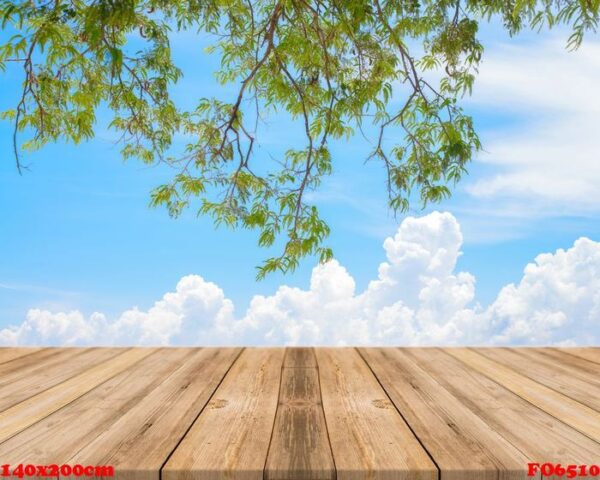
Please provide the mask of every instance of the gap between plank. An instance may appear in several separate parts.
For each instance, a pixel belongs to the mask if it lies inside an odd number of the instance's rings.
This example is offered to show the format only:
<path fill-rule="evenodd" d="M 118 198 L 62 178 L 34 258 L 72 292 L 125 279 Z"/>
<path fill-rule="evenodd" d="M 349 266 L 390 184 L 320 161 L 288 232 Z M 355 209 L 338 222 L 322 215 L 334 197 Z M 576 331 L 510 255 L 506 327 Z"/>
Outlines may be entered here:
<path fill-rule="evenodd" d="M 246 349 L 245 347 L 242 347 L 238 353 L 225 372 L 221 379 L 216 385 L 212 392 L 205 403 L 191 422 L 166 458 L 160 467 L 158 471 L 159 476 L 159 480 L 163 480 L 163 469 L 179 446 L 187 435 L 195 423 L 206 408 L 206 407 L 210 402 L 212 398 L 227 376 L 232 368 L 236 363 L 241 355 Z"/>
<path fill-rule="evenodd" d="M 287 357 L 290 349 L 285 348 L 281 366 L 280 371 L 279 382 L 279 386 L 277 398 L 277 404 L 273 420 L 269 442 L 265 459 L 263 466 L 262 478 L 265 480 L 267 469 L 267 464 L 274 434 L 275 426 L 277 417 L 280 407 L 281 393 L 283 377 L 284 368 Z"/>
<path fill-rule="evenodd" d="M 514 442 L 510 438 L 506 438 L 505 434 L 498 431 L 489 424 L 485 417 L 483 417 L 475 411 L 468 407 L 467 407 L 470 412 L 491 428 L 502 438 L 519 452 L 526 458 L 530 458 L 529 452 L 521 448 L 521 446 Z M 424 369 L 424 370 L 439 386 L 441 388 L 445 390 L 451 395 L 456 398 L 458 398 L 454 392 L 441 383 L 428 371 Z M 460 361 L 448 353 L 442 348 L 438 347 L 434 347 L 436 351 L 438 351 L 442 354 L 460 362 Z M 491 380 L 498 385 L 510 395 L 513 395 L 524 400 L 513 392 L 497 382 Z M 478 373 L 488 378 L 488 377 L 474 370 L 469 366 L 461 362 L 467 368 L 469 372 Z M 536 478 L 543 479 L 540 473 L 539 477 L 531 477 Z M 498 480 L 500 477 L 500 470 L 498 470 Z M 542 410 L 538 408 L 540 410 L 544 413 L 548 413 Z M 413 360 L 417 363 L 417 358 Z M 573 427 L 567 426 L 574 430 Z"/>
<path fill-rule="evenodd" d="M 595 438 L 564 420 L 556 416 L 552 413 L 537 405 L 530 400 L 517 393 L 494 378 L 483 372 L 478 370 L 471 366 L 461 358 L 455 357 L 444 349 L 439 349 L 443 352 L 459 361 L 469 369 L 485 377 L 513 395 L 518 397 L 529 404 L 571 429 L 586 437 L 600 446 L 600 440 Z M 487 357 L 482 357 L 485 359 L 509 370 L 517 375 L 519 375 L 541 387 L 546 388 L 586 408 L 596 412 L 596 410 L 582 403 L 530 378 L 505 365 L 490 359 Z M 473 347 L 467 347 L 467 350 L 477 354 Z"/>
<path fill-rule="evenodd" d="M 321 407 L 325 424 L 325 430 L 333 464 L 335 479 L 337 480 L 337 468 L 335 458 L 331 444 L 331 440 L 329 432 L 329 426 L 327 422 L 327 417 L 324 410 L 322 394 L 322 385 L 319 365 L 317 356 L 314 347 L 311 347 L 311 351 L 315 359 L 319 389 L 319 392 L 321 400 Z"/>
<path fill-rule="evenodd" d="M 148 391 L 147 395 L 150 395 L 160 388 L 170 378 L 176 374 L 176 373 L 185 368 L 185 363 L 183 363 L 177 367 L 159 381 L 154 388 Z M 91 444 L 95 440 L 91 440 L 91 441 L 83 445 L 71 455 L 69 460 L 75 458 Z M 115 419 L 116 422 L 136 407 L 131 407 L 131 408 L 123 412 L 119 417 Z M 156 353 L 159 351 L 166 351 L 172 348 L 177 349 L 177 347 L 166 347 L 159 349 Z M 199 351 L 204 349 L 208 347 L 200 347 L 196 349 Z M 210 397 L 207 401 L 207 404 L 210 399 Z M 149 355 L 147 358 L 153 355 Z M 195 419 L 191 422 L 195 421 Z"/>
<path fill-rule="evenodd" d="M 40 390 L 36 393 L 28 396 L 15 403 L 0 410 L 0 414 L 1 413 L 8 409 L 12 408 L 20 403 L 25 401 L 32 397 L 42 393 L 57 386 L 70 380 L 78 375 L 85 373 L 88 370 L 97 366 L 101 363 L 109 360 L 114 358 L 128 350 L 132 348 L 120 349 L 123 351 L 116 351 L 114 355 L 111 356 L 104 360 L 98 361 L 97 363 L 93 363 L 83 370 L 77 373 L 74 373 L 70 376 L 65 378 L 58 383 L 52 384 L 42 390 Z M 45 348 L 35 352 L 32 352 L 21 357 L 3 363 L 2 365 L 11 361 L 15 360 L 19 360 L 27 356 L 46 350 L 50 350 L 55 347 L 51 347 L 49 348 Z M 70 362 L 74 360 L 79 356 L 84 354 L 87 349 L 82 348 L 80 353 L 76 354 L 73 358 L 66 360 Z M 90 347 L 88 351 L 98 350 L 103 347 Z M 57 354 L 61 352 L 57 348 Z M 48 359 L 44 359 L 41 365 Z M 4 443 L 5 440 L 0 443 Z M 35 422 L 33 425 L 38 422 Z M 40 421 L 44 419 L 40 419 Z"/>
<path fill-rule="evenodd" d="M 23 355 L 22 355 L 0 362 L 0 365 L 4 365 L 16 360 L 24 358 L 33 354 L 35 354 L 41 352 L 45 350 L 48 350 L 53 347 L 45 347 L 37 349 L 37 350 L 33 347 L 32 346 L 32 351 Z M 13 347 L 16 348 L 20 348 L 18 347 Z"/>
<path fill-rule="evenodd" d="M 321 379 L 317 358 L 314 347 L 308 347 L 309 350 L 313 358 L 315 366 L 313 367 L 296 367 L 286 367 L 286 360 L 290 352 L 290 348 L 286 346 L 281 366 L 280 381 L 277 402 L 277 407 L 274 418 L 267 453 L 263 470 L 263 480 L 266 480 L 267 476 L 267 465 L 274 435 L 277 417 L 281 406 L 281 397 L 283 386 L 283 377 L 284 369 L 294 369 L 298 368 L 315 369 L 317 374 L 317 382 L 319 390 L 319 407 L 323 415 L 326 437 L 331 459 L 333 464 L 333 480 L 337 480 L 337 471 L 329 434 L 329 428 L 327 424 L 327 420 L 323 406 Z"/>
<path fill-rule="evenodd" d="M 421 446 L 434 465 L 437 470 L 437 476 L 438 480 L 442 479 L 441 478 L 441 471 L 440 467 L 436 461 L 420 439 L 416 434 L 412 427 L 392 399 L 374 371 L 364 357 L 358 347 L 354 347 L 354 348 L 358 354 L 378 383 L 388 399 L 404 422 L 417 441 Z"/>
<path fill-rule="evenodd" d="M 130 365 L 125 370 L 115 372 L 115 374 L 109 377 L 89 390 L 84 392 L 50 413 L 46 416 L 39 419 L 29 425 L 24 429 L 18 431 L 1 441 L 0 440 L 0 445 L 3 444 L 19 434 L 39 423 L 55 413 L 60 411 L 67 407 L 88 393 L 94 390 L 135 365 L 145 359 L 154 355 L 163 349 L 157 349 L 148 355 L 137 360 Z M 58 384 L 51 386 L 44 390 L 8 408 L 13 408 L 21 403 L 28 401 L 31 398 L 47 391 L 73 379 L 77 376 L 84 374 L 91 369 L 96 367 L 101 364 L 99 363 L 91 366 L 83 371 L 68 378 Z M 109 358 L 107 361 L 116 358 L 137 347 L 127 347 L 129 348 L 124 348 L 122 352 L 118 352 L 115 356 Z M 9 409 L 7 409 L 0 412 L 2 413 Z"/>
<path fill-rule="evenodd" d="M 494 362 L 503 367 L 511 370 L 515 373 L 538 384 L 542 387 L 553 391 L 557 394 L 566 397 L 571 400 L 576 402 L 585 407 L 600 413 L 600 408 L 583 402 L 579 399 L 572 396 L 570 391 L 566 393 L 557 389 L 557 387 L 543 382 L 537 379 L 529 373 L 523 371 L 519 371 L 516 367 L 504 362 L 504 357 L 499 359 L 481 352 L 486 348 L 481 348 L 469 347 L 469 349 L 485 358 Z M 535 350 L 541 355 L 541 359 L 528 357 L 522 354 L 520 350 L 512 349 L 508 347 L 501 347 L 498 351 L 507 350 L 530 362 L 543 368 L 552 368 L 543 364 L 544 359 L 548 361 L 555 360 L 549 355 L 540 350 L 534 348 L 530 350 Z M 590 376 L 589 372 L 580 371 L 578 367 L 569 366 L 567 363 L 566 367 L 585 374 L 586 376 Z M 580 378 L 581 382 L 587 382 L 586 377 Z M 569 376 L 568 368 L 564 375 Z M 552 373 L 558 373 L 554 369 Z M 579 358 L 577 357 L 570 356 L 574 358 Z M 557 353 L 563 353 L 559 351 Z"/>
<path fill-rule="evenodd" d="M 564 354 L 568 355 L 579 360 L 583 360 L 596 366 L 600 365 L 600 361 L 591 360 L 590 358 L 581 356 L 576 353 L 572 353 L 572 351 L 568 348 L 562 348 L 562 349 L 550 347 L 551 350 Z M 580 348 L 584 348 L 586 347 L 582 347 Z"/>

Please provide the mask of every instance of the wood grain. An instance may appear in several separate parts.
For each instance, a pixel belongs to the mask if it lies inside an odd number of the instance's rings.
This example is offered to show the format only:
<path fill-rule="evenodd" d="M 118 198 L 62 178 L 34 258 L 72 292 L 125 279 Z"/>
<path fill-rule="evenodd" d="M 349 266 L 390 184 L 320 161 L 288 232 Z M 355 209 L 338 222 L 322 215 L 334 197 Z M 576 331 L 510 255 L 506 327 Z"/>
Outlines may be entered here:
<path fill-rule="evenodd" d="M 583 358 L 570 352 L 568 352 L 564 349 L 550 348 L 539 348 L 534 349 L 527 349 L 543 357 L 547 362 L 549 361 L 560 370 L 567 370 L 569 374 L 573 374 L 580 378 L 597 382 L 600 375 L 600 364 Z"/>
<path fill-rule="evenodd" d="M 257 480 L 262 479 L 277 408 L 284 349 L 247 349 L 242 352 L 206 407 L 192 426 L 162 470 L 161 480 L 177 480 L 186 479 L 209 480 L 216 479 Z"/>
<path fill-rule="evenodd" d="M 502 436 L 464 405 L 463 401 L 444 389 L 428 372 L 424 365 L 417 362 L 403 349 L 380 349 L 368 348 L 359 350 L 389 396 L 440 469 L 445 480 L 526 479 L 528 458 Z"/>
<path fill-rule="evenodd" d="M 99 364 L 123 352 L 123 349 L 95 348 L 80 349 L 76 348 L 60 349 L 60 351 L 41 362 L 32 363 L 29 367 L 8 373 L 0 377 L 0 412 L 22 401 L 62 382 L 78 374 L 91 367 Z"/>
<path fill-rule="evenodd" d="M 41 350 L 41 347 L 35 347 L 27 348 L 23 347 L 17 348 L 4 347 L 0 347 L 0 364 L 11 361 L 17 358 L 31 354 Z"/>
<path fill-rule="evenodd" d="M 37 464 L 65 463 L 130 410 L 140 403 L 147 395 L 164 382 L 174 369 L 185 361 L 186 352 L 182 350 L 134 349 L 142 354 L 137 359 L 129 355 L 122 359 L 118 370 L 114 370 L 115 364 L 110 365 L 115 373 L 112 377 L 103 382 L 92 382 L 96 385 L 75 399 L 50 413 L 44 418 L 0 444 L 0 457 L 8 463 L 15 464 L 25 461 Z M 145 428 L 144 423 L 136 427 L 140 429 Z"/>
<path fill-rule="evenodd" d="M 319 374 L 313 349 L 308 348 L 293 348 L 286 351 L 282 373 L 278 407 L 275 419 L 274 429 L 265 469 L 264 480 L 320 480 L 335 479 L 335 468 L 329 443 L 327 429 L 321 401 Z"/>
<path fill-rule="evenodd" d="M 600 365 L 595 368 L 590 368 L 591 372 L 583 371 L 575 367 L 570 366 L 571 360 L 577 360 L 570 356 L 565 359 L 563 354 L 557 352 L 560 358 L 553 358 L 552 352 L 547 353 L 547 349 L 528 348 L 512 349 L 483 348 L 474 350 L 478 353 L 514 370 L 520 374 L 525 376 L 591 408 L 600 411 Z"/>
<path fill-rule="evenodd" d="M 44 348 L 19 356 L 13 357 L 8 361 L 0 364 L 0 380 L 15 372 L 21 376 L 26 375 L 27 371 L 32 368 L 37 368 L 45 362 L 64 351 L 66 349 L 50 348 Z"/>
<path fill-rule="evenodd" d="M 485 375 L 539 408 L 550 414 L 596 441 L 600 441 L 600 412 L 589 407 L 510 369 L 472 350 L 464 348 L 453 348 L 446 351 L 467 365 Z"/>
<path fill-rule="evenodd" d="M 552 462 L 566 464 L 581 464 L 600 455 L 600 445 L 588 437 L 532 404 L 499 383 L 467 365 L 448 353 L 455 349 L 411 349 L 409 354 L 433 376 L 438 383 L 462 401 L 464 405 L 515 446 L 534 462 Z"/>
<path fill-rule="evenodd" d="M 284 368 L 317 368 L 317 362 L 313 348 L 298 348 L 290 347 L 285 350 Z"/>
<path fill-rule="evenodd" d="M 111 359 L 79 374 L 60 384 L 56 385 L 9 408 L 0 413 L 0 443 L 51 414 L 115 375 L 126 369 L 151 353 L 152 349 L 130 349 Z"/>
<path fill-rule="evenodd" d="M 5 463 L 114 465 L 118 480 L 280 480 L 384 480 L 399 479 L 478 480 L 525 480 L 528 463 L 597 464 L 600 457 L 600 362 L 595 361 L 598 349 L 532 348 L 528 349 L 352 348 L 227 348 L 79 349 L 44 348 L 38 349 L 0 349 L 0 459 Z"/>
<path fill-rule="evenodd" d="M 567 354 L 579 357 L 588 361 L 593 362 L 600 364 L 600 348 L 597 347 L 593 348 L 569 348 L 555 349 Z"/>
<path fill-rule="evenodd" d="M 107 425 L 105 430 L 96 427 L 97 437 L 67 461 L 71 464 L 98 465 L 113 465 L 119 479 L 136 480 L 159 480 L 160 469 L 212 395 L 241 350 L 236 348 L 176 349 L 184 355 L 173 362 L 173 369 L 155 389 L 147 393 L 142 400 L 115 421 Z M 159 354 L 166 357 L 173 357 L 174 350 L 170 349 Z"/>
<path fill-rule="evenodd" d="M 321 379 L 323 406 L 328 427 L 332 451 L 339 480 L 370 479 L 374 480 L 401 479 L 438 479 L 438 472 L 436 467 L 395 408 L 364 361 L 355 349 L 333 349 L 328 348 L 315 350 Z"/>

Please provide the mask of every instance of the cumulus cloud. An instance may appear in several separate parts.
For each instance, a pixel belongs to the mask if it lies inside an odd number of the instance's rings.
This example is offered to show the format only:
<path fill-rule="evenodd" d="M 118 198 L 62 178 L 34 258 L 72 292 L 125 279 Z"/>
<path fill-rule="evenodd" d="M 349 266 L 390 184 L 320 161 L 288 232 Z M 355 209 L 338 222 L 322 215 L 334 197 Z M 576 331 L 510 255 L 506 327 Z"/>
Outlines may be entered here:
<path fill-rule="evenodd" d="M 79 311 L 59 312 L 31 309 L 22 324 L 0 330 L 0 344 L 11 345 L 38 344 L 67 345 L 226 345 L 344 345 L 351 344 L 392 345 L 519 344 L 576 344 L 599 343 L 600 336 L 600 244 L 585 238 L 578 239 L 571 248 L 541 255 L 525 268 L 521 282 L 504 286 L 490 307 L 482 308 L 475 300 L 475 277 L 467 272 L 456 272 L 456 265 L 463 239 L 458 222 L 452 214 L 435 212 L 419 218 L 409 217 L 403 221 L 394 237 L 387 238 L 383 245 L 387 260 L 380 264 L 377 277 L 361 292 L 357 292 L 355 281 L 347 270 L 335 260 L 314 268 L 309 287 L 305 289 L 283 285 L 271 296 L 255 295 L 243 315 L 237 316 L 232 302 L 219 286 L 196 275 L 185 276 L 178 283 L 174 291 L 167 293 L 148 310 L 131 308 L 112 320 L 98 312 L 86 317 Z"/>
<path fill-rule="evenodd" d="M 554 254 L 545 253 L 538 256 L 533 263 L 526 266 L 521 282 L 517 285 L 510 284 L 502 289 L 497 298 L 486 313 L 493 323 L 495 334 L 494 342 L 529 343 L 599 344 L 600 340 L 600 243 L 584 238 L 579 238 L 569 250 L 558 249 Z"/>

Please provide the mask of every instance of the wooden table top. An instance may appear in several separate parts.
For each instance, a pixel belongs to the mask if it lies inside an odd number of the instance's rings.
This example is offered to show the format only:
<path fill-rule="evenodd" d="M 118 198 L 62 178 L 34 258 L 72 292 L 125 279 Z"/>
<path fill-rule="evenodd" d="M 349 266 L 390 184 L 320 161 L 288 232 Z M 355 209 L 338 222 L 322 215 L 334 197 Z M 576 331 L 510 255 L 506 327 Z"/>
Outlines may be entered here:
<path fill-rule="evenodd" d="M 0 464 L 113 465 L 116 477 L 144 480 L 275 479 L 313 480 L 328 479 L 527 479 L 529 462 L 585 465 L 600 464 L 600 348 L 474 348 L 315 348 L 1 348 L 0 353 Z"/>

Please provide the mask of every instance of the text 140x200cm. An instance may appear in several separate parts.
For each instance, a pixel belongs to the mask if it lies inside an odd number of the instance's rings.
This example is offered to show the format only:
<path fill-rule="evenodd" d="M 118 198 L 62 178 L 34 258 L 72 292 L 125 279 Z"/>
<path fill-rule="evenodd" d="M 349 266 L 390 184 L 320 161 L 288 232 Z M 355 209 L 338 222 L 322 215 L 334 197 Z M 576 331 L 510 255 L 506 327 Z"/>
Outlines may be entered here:
<path fill-rule="evenodd" d="M 0 465 L 0 476 L 5 477 L 16 477 L 20 478 L 29 477 L 57 477 L 61 476 L 88 477 L 114 477 L 114 467 L 106 465 L 97 466 L 76 464 L 72 465 L 67 464 L 57 465 L 58 464 L 45 465 L 23 464 L 13 465 L 7 464 Z"/>

